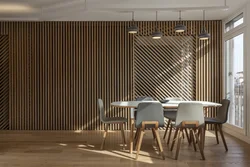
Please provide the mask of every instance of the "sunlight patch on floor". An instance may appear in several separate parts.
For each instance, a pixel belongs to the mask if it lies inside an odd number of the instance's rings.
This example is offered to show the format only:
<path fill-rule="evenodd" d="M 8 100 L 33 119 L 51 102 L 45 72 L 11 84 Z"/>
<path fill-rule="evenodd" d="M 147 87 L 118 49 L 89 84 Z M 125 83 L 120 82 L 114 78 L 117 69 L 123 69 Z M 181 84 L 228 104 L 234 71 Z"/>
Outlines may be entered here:
<path fill-rule="evenodd" d="M 206 131 L 206 137 L 215 137 L 215 134 L 209 131 Z"/>
<path fill-rule="evenodd" d="M 109 150 L 93 150 L 82 148 L 78 148 L 79 150 L 91 152 L 102 154 L 110 156 L 114 156 L 114 157 L 126 159 L 130 160 L 134 160 L 137 161 L 146 163 L 153 164 L 153 162 L 151 158 L 149 153 L 148 152 L 140 151 L 139 158 L 136 160 L 135 159 L 136 154 L 131 154 L 125 151 Z"/>

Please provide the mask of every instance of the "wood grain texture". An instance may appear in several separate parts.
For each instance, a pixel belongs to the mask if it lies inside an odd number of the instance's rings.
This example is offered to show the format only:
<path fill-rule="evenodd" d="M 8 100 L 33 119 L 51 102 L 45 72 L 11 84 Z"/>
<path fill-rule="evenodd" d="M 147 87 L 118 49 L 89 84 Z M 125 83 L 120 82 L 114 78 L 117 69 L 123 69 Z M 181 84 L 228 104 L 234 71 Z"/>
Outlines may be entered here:
<path fill-rule="evenodd" d="M 174 156 L 175 152 L 170 151 L 170 146 L 166 144 L 162 138 L 164 131 L 159 131 L 164 153 L 166 159 L 162 160 L 158 150 L 156 141 L 152 139 L 152 131 L 146 130 L 144 135 L 143 142 L 138 160 L 134 160 L 136 154 L 130 154 L 128 150 L 128 146 L 123 149 L 121 136 L 119 131 L 111 131 L 107 136 L 105 146 L 105 150 L 100 150 L 101 143 L 102 139 L 103 131 L 79 131 L 75 132 L 71 131 L 1 131 L 0 137 L 1 145 L 1 155 L 2 159 L 0 163 L 1 167 L 57 167 L 87 167 L 91 166 L 114 167 L 147 167 L 164 166 L 193 167 L 213 166 L 220 167 L 249 167 L 250 161 L 250 145 L 226 134 L 225 137 L 228 143 L 229 152 L 226 152 L 222 143 L 216 144 L 215 135 L 207 130 L 204 151 L 207 160 L 204 161 L 200 160 L 200 152 L 193 152 L 193 147 L 188 143 L 186 139 L 182 140 L 178 161 L 174 160 Z M 128 131 L 124 131 L 127 138 L 129 135 Z"/>
<path fill-rule="evenodd" d="M 160 40 L 154 40 L 150 37 L 146 36 L 135 36 L 135 44 L 134 48 L 135 52 L 134 56 L 135 70 L 134 74 L 135 80 L 135 96 L 141 96 L 145 95 L 154 97 L 154 98 L 159 100 L 164 99 L 167 97 L 181 97 L 186 100 L 192 100 L 196 99 L 196 56 L 195 50 L 196 46 L 196 38 L 193 36 L 165 36 Z"/>
<path fill-rule="evenodd" d="M 156 22 L 137 22 L 139 29 L 139 33 L 134 38 L 134 92 L 135 96 L 151 96 L 157 99 L 163 99 L 166 97 L 181 97 L 186 100 L 198 100 L 205 101 L 220 102 L 222 98 L 222 49 L 222 25 L 221 21 L 205 21 L 204 24 L 207 30 L 211 35 L 211 39 L 204 41 L 199 41 L 198 36 L 202 29 L 203 23 L 202 21 L 184 21 L 183 24 L 187 26 L 187 30 L 183 33 L 175 33 L 174 28 L 176 22 L 172 21 L 164 22 L 166 21 Z M 161 40 L 152 40 L 151 35 L 157 26 L 164 35 Z M 206 116 L 212 117 L 216 117 L 216 108 L 208 108 L 206 111 Z M 209 129 L 213 128 L 209 124 Z"/>
<path fill-rule="evenodd" d="M 5 130 L 9 129 L 9 40 L 8 35 L 0 35 L 0 130 Z"/>
<path fill-rule="evenodd" d="M 137 22 L 140 33 L 134 36 L 127 33 L 127 28 L 131 22 L 0 22 L 0 35 L 8 35 L 9 39 L 9 78 L 10 82 L 9 93 L 9 128 L 12 130 L 75 130 L 82 129 L 95 130 L 104 129 L 104 127 L 100 122 L 97 107 L 97 98 L 103 98 L 107 116 L 120 116 L 129 117 L 128 109 L 111 108 L 110 103 L 114 101 L 127 100 L 133 100 L 138 94 L 137 77 L 136 52 L 135 47 L 136 41 L 139 37 L 148 36 L 154 31 L 155 26 L 155 22 Z M 191 61 L 192 67 L 188 72 L 194 71 L 187 81 L 189 86 L 181 92 L 191 98 L 219 102 L 222 96 L 222 72 L 221 68 L 222 46 L 221 41 L 222 37 L 221 26 L 221 21 L 206 21 L 205 24 L 212 37 L 208 42 L 201 42 L 196 38 L 201 29 L 201 21 L 184 21 L 188 29 L 183 35 L 173 33 L 173 28 L 176 22 L 172 21 L 165 21 L 163 22 L 158 22 L 159 28 L 176 47 L 176 50 L 168 50 L 175 53 L 180 47 L 180 41 L 186 37 L 191 38 L 192 43 L 196 42 L 196 48 L 192 45 L 192 57 Z M 159 91 L 155 94 L 147 94 L 152 96 L 161 97 L 166 96 Z M 154 63 L 163 64 L 166 62 L 156 58 Z M 109 128 L 112 129 L 118 129 L 117 125 Z M 168 82 L 170 89 L 173 83 Z M 212 115 L 215 115 L 215 111 L 211 111 Z M 167 97 L 173 94 L 166 93 Z M 179 58 L 173 58 L 172 62 Z"/>

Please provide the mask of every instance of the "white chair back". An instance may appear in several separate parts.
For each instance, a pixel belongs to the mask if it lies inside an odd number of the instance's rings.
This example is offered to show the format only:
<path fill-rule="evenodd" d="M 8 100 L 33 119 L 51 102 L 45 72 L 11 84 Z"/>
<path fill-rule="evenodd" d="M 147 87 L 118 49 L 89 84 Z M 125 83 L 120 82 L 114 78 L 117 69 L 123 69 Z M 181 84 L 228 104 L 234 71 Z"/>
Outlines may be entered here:
<path fill-rule="evenodd" d="M 176 126 L 180 126 L 183 121 L 198 121 L 198 125 L 200 126 L 200 125 L 204 124 L 204 120 L 203 105 L 201 103 L 191 102 L 183 102 L 178 105 L 176 120 Z"/>

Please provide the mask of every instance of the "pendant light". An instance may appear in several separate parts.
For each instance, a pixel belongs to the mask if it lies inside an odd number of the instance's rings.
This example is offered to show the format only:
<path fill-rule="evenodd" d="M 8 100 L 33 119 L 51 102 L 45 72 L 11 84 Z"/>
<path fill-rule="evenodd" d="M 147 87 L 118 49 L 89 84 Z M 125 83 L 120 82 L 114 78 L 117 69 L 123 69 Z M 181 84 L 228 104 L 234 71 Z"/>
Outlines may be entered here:
<path fill-rule="evenodd" d="M 128 27 L 128 33 L 133 34 L 134 34 L 138 32 L 138 28 L 136 24 L 134 22 L 134 12 L 132 12 L 132 26 Z"/>
<path fill-rule="evenodd" d="M 210 38 L 210 34 L 206 32 L 205 25 L 205 10 L 203 10 L 203 27 L 201 32 L 198 37 L 199 37 L 200 40 L 208 40 Z"/>
<path fill-rule="evenodd" d="M 176 33 L 177 31 L 177 33 L 184 32 L 186 30 L 186 26 L 182 24 L 181 23 L 181 11 L 179 11 L 179 21 L 175 27 L 174 29 Z"/>
<path fill-rule="evenodd" d="M 152 38 L 155 39 L 159 39 L 163 36 L 162 31 L 161 33 L 158 29 L 157 18 L 158 20 L 158 13 L 156 10 L 156 27 L 155 32 L 152 33 Z"/>

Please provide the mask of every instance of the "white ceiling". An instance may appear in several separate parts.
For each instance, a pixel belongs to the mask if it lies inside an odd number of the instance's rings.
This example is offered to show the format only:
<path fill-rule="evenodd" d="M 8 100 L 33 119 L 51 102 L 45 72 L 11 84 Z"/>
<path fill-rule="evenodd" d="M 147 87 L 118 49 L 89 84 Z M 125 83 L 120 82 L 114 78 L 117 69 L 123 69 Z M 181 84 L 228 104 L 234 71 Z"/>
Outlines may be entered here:
<path fill-rule="evenodd" d="M 103 21 L 101 20 L 110 21 L 126 21 L 131 20 L 131 12 L 127 12 L 135 9 L 135 20 L 145 21 L 148 20 L 155 20 L 155 13 L 154 9 L 179 8 L 207 7 L 220 6 L 224 6 L 224 0 L 86 0 L 87 4 L 85 7 L 85 0 L 0 0 L 0 20 L 30 20 L 53 21 L 51 20 L 60 21 Z M 206 19 L 211 20 L 218 20 L 223 19 L 240 9 L 250 0 L 227 0 L 227 6 L 229 6 L 229 10 L 206 10 Z M 202 20 L 202 10 L 187 10 L 182 12 L 183 20 Z M 178 20 L 178 12 L 163 10 L 158 12 L 158 20 Z M 144 10 L 138 10 L 138 8 L 142 9 Z"/>

